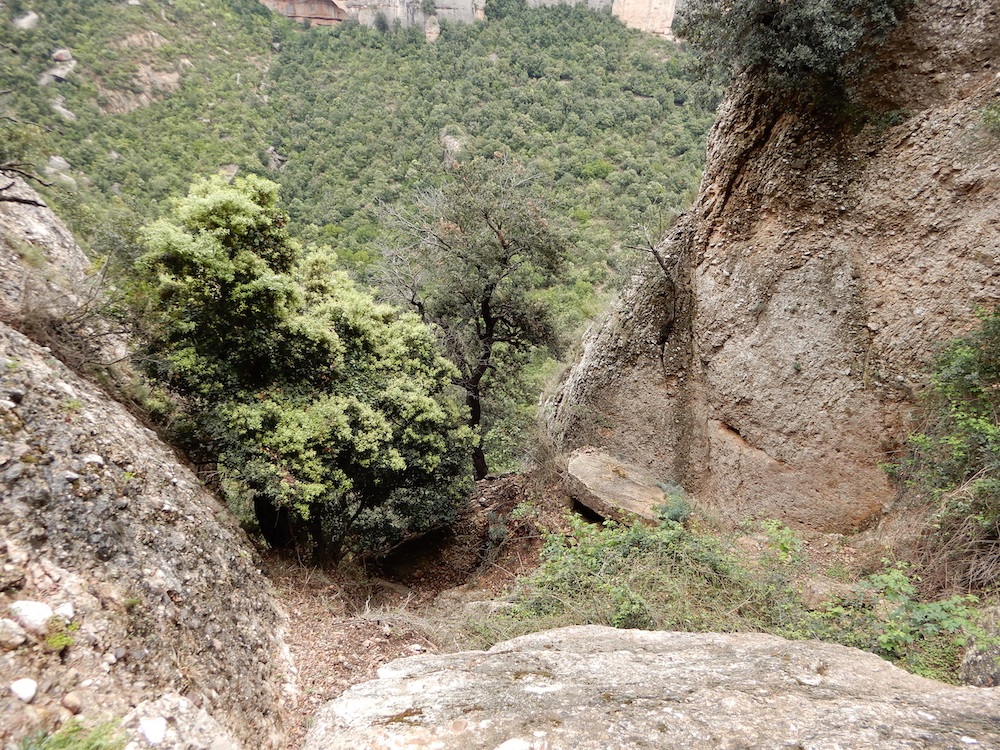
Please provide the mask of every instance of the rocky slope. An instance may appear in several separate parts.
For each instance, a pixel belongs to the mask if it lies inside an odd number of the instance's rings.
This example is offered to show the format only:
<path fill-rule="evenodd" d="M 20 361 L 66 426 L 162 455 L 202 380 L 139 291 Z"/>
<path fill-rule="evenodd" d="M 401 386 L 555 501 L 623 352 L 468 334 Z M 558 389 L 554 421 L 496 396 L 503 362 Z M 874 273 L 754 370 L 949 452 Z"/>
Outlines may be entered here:
<path fill-rule="evenodd" d="M 51 352 L 7 325 L 12 319 L 23 325 L 26 306 L 36 315 L 77 309 L 86 288 L 81 272 L 89 265 L 68 233 L 47 209 L 0 202 L 0 313 L 0 534 L 0 741 L 10 742 L 37 730 L 50 730 L 75 714 L 87 725 L 105 719 L 123 720 L 135 748 L 266 748 L 280 745 L 284 707 L 292 697 L 292 665 L 282 637 L 284 619 L 252 548 L 229 512 L 213 498 L 167 446 L 98 388 L 75 375 Z"/>
<path fill-rule="evenodd" d="M 709 144 L 708 163 L 697 202 L 659 249 L 670 273 L 656 267 L 636 279 L 611 312 L 589 332 L 582 356 L 548 406 L 549 431 L 563 451 L 591 444 L 645 467 L 663 481 L 676 481 L 723 518 L 776 517 L 803 527 L 844 533 L 873 523 L 896 494 L 880 467 L 903 443 L 923 363 L 943 341 L 970 328 L 976 309 L 1000 303 L 1000 170 L 1000 141 L 983 127 L 980 111 L 998 96 L 997 63 L 1000 58 L 1000 2 L 930 0 L 918 3 L 888 44 L 862 98 L 878 116 L 860 130 L 853 122 L 819 121 L 776 109 L 747 85 L 739 86 L 722 106 Z"/>
<path fill-rule="evenodd" d="M 379 669 L 379 679 L 356 686 L 321 711 L 305 745 L 306 750 L 423 747 L 462 750 L 539 750 L 621 748 L 840 748 L 920 748 L 1000 747 L 1000 731 L 994 719 L 998 703 L 991 690 L 949 687 L 904 672 L 874 656 L 836 645 L 813 642 L 792 642 L 764 634 L 702 634 L 616 630 L 595 625 L 553 630 L 498 644 L 488 651 L 419 656 L 395 661 Z"/>

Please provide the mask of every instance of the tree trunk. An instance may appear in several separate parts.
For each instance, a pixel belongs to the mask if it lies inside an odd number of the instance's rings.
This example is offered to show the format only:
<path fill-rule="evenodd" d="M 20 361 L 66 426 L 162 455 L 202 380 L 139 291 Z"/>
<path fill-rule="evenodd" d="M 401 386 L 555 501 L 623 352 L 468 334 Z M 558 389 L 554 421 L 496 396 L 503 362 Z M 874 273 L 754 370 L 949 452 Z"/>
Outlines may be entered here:
<path fill-rule="evenodd" d="M 474 477 L 477 481 L 485 478 L 489 472 L 487 463 L 483 449 L 481 445 L 477 445 L 473 447 L 472 456 L 474 471 Z"/>
<path fill-rule="evenodd" d="M 278 550 L 286 550 L 292 548 L 295 536 L 288 508 L 284 507 L 278 507 L 268 498 L 259 494 L 254 497 L 254 505 L 255 513 L 261 533 L 271 548 Z"/>
<path fill-rule="evenodd" d="M 466 404 L 469 409 L 469 426 L 476 430 L 480 426 L 482 414 L 481 409 L 479 383 L 475 382 L 466 385 Z M 473 447 L 472 456 L 475 480 L 480 480 L 486 477 L 489 472 L 487 461 L 482 446 L 482 438 L 480 434 L 477 438 L 477 444 Z"/>

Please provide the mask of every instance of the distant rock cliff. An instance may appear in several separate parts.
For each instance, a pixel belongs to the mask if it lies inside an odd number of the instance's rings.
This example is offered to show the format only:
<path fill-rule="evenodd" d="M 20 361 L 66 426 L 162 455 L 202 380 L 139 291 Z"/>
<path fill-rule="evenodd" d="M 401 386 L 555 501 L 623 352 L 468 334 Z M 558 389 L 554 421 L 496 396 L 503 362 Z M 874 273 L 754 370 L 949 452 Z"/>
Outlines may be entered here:
<path fill-rule="evenodd" d="M 880 467 L 903 445 L 923 364 L 939 344 L 973 326 L 975 309 L 1000 303 L 1000 144 L 982 124 L 981 109 L 997 98 L 1000 51 L 1000 1 L 930 0 L 918 3 L 890 41 L 863 97 L 878 115 L 864 128 L 812 121 L 774 108 L 749 86 L 738 87 L 719 110 L 698 200 L 660 249 L 672 271 L 667 275 L 658 268 L 635 280 L 609 314 L 589 331 L 582 356 L 548 406 L 549 431 L 564 452 L 590 444 L 683 485 L 702 505 L 731 520 L 772 516 L 803 527 L 829 531 L 853 531 L 875 521 L 897 492 Z"/>
<path fill-rule="evenodd" d="M 423 11 L 424 4 L 418 0 L 260 0 L 271 10 L 301 22 L 323 25 L 331 25 L 351 18 L 367 25 L 373 25 L 377 16 L 381 13 L 389 23 L 399 21 L 403 26 L 426 25 L 429 17 Z M 609 8 L 626 26 L 669 37 L 677 0 L 587 0 L 587 5 L 596 10 Z M 435 0 L 435 17 L 440 21 L 467 23 L 484 19 L 485 0 Z M 571 2 L 571 0 L 528 0 L 528 4 L 533 7 Z"/>

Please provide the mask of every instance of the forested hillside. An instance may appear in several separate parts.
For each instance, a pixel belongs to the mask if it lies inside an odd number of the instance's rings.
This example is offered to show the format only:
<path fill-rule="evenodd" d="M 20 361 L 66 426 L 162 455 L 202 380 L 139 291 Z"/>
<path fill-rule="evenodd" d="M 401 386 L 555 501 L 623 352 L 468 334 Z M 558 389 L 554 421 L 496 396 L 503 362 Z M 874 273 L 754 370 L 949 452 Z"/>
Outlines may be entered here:
<path fill-rule="evenodd" d="M 527 162 L 550 178 L 558 219 L 571 221 L 576 243 L 590 262 L 601 262 L 631 225 L 657 221 L 689 204 L 704 160 L 703 137 L 711 118 L 711 93 L 683 70 L 686 59 L 673 45 L 625 28 L 612 16 L 567 6 L 522 11 L 484 24 L 446 27 L 437 42 L 429 45 L 415 29 L 386 34 L 355 24 L 288 36 L 272 73 L 277 147 L 289 160 L 280 178 L 294 220 L 318 225 L 351 250 L 363 250 L 372 218 L 364 209 L 377 200 L 394 200 L 429 180 L 440 180 L 442 160 L 502 152 Z"/>
<path fill-rule="evenodd" d="M 183 194 L 194 173 L 211 172 L 230 162 L 245 169 L 260 168 L 260 153 L 266 148 L 270 127 L 265 94 L 267 75 L 273 60 L 272 38 L 289 23 L 275 18 L 254 0 L 125 4 L 105 1 L 15 0 L 0 10 L 0 91 L 7 92 L 0 102 L 5 113 L 48 128 L 46 150 L 68 160 L 82 200 L 95 202 L 117 194 L 134 205 L 141 216 L 151 216 L 163 210 L 156 203 L 169 196 Z"/>
<path fill-rule="evenodd" d="M 368 249 L 375 218 L 366 210 L 378 200 L 393 200 L 429 180 L 439 180 L 444 152 L 461 159 L 475 153 L 506 152 L 552 177 L 556 204 L 578 229 L 577 243 L 601 255 L 634 223 L 660 221 L 654 214 L 679 210 L 691 198 L 703 161 L 702 145 L 716 95 L 685 73 L 685 59 L 675 45 L 629 30 L 611 16 L 568 7 L 528 10 L 471 26 L 444 26 L 440 40 L 430 45 L 414 29 L 382 32 L 354 24 L 306 30 L 272 14 L 254 0 L 128 4 L 15 0 L 2 8 L 0 86 L 3 110 L 21 120 L 48 127 L 46 151 L 66 158 L 83 203 L 120 194 L 144 218 L 161 215 L 163 198 L 182 195 L 194 175 L 211 173 L 228 164 L 270 176 L 282 185 L 297 234 L 334 241 L 352 254 Z M 279 173 L 270 153 L 269 147 L 289 158 Z"/>
<path fill-rule="evenodd" d="M 556 338 L 565 344 L 619 282 L 630 259 L 661 232 L 693 197 L 704 159 L 703 142 L 718 91 L 689 75 L 687 58 L 677 45 L 627 29 L 610 15 L 567 6 L 533 9 L 513 6 L 476 25 L 444 25 L 434 44 L 414 29 L 372 29 L 353 23 L 309 30 L 270 13 L 255 0 L 120 4 L 106 1 L 15 0 L 0 10 L 0 87 L 6 135 L 28 135 L 36 150 L 26 155 L 52 187 L 42 191 L 96 258 L 116 253 L 126 269 L 142 251 L 138 227 L 166 214 L 195 177 L 220 171 L 261 174 L 280 184 L 291 236 L 333 249 L 341 267 L 370 283 L 384 244 L 385 206 L 413 206 L 421 191 L 442 184 L 452 166 L 479 156 L 504 155 L 523 165 L 547 195 L 545 220 L 572 250 L 558 277 L 542 292 L 557 322 Z M 499 467 L 515 466 L 544 372 L 551 368 L 552 349 L 526 353 L 521 375 L 502 384 L 489 373 L 483 427 Z"/>

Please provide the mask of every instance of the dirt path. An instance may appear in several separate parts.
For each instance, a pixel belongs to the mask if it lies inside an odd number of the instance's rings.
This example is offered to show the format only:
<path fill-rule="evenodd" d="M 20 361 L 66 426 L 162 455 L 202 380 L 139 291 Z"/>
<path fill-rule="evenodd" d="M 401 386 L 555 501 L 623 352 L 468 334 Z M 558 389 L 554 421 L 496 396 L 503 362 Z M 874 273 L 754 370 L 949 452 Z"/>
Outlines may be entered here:
<path fill-rule="evenodd" d="M 290 717 L 287 750 L 295 750 L 300 747 L 312 718 L 321 706 L 338 696 L 351 685 L 373 678 L 378 667 L 396 658 L 435 649 L 428 639 L 414 629 L 400 625 L 398 619 L 381 618 L 375 612 L 354 614 L 354 604 L 346 601 L 344 582 L 336 580 L 328 574 L 291 563 L 275 563 L 271 575 L 289 616 L 287 639 L 298 673 L 299 700 Z"/>
<path fill-rule="evenodd" d="M 423 619 L 440 592 L 463 587 L 463 599 L 488 599 L 508 589 L 516 579 L 536 566 L 541 540 L 529 520 L 511 518 L 514 509 L 527 500 L 529 492 L 523 477 L 510 476 L 480 485 L 471 511 L 451 532 L 438 538 L 423 538 L 409 547 L 399 549 L 376 570 L 327 572 L 274 556 L 267 558 L 268 571 L 289 617 L 286 636 L 298 673 L 298 702 L 289 715 L 286 750 L 299 750 L 316 711 L 350 686 L 374 678 L 378 668 L 393 659 L 441 649 L 441 641 L 455 649 L 455 641 Z M 551 519 L 559 517 L 558 509 L 544 511 Z M 443 610 L 438 606 L 433 616 L 440 619 Z"/>

